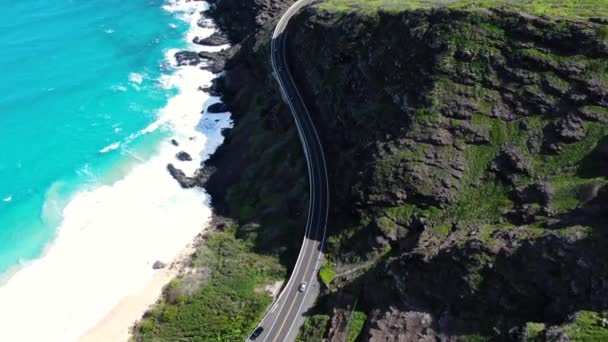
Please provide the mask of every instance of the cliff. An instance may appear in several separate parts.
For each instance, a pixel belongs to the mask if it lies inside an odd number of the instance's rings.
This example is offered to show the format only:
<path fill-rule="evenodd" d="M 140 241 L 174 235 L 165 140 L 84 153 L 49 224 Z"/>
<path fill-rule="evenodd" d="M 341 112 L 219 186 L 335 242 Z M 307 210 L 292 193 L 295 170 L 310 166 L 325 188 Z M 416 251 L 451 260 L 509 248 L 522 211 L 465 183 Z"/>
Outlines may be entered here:
<path fill-rule="evenodd" d="M 379 10 L 377 2 L 330 0 L 302 11 L 289 25 L 289 57 L 291 70 L 313 116 L 329 162 L 332 203 L 326 265 L 321 276 L 327 286 L 301 336 L 301 340 L 399 341 L 576 340 L 608 338 L 601 313 L 608 308 L 607 256 L 608 200 L 608 33 L 607 7 L 590 0 L 578 7 L 565 1 L 563 5 L 547 0 L 533 8 L 516 0 L 513 6 L 454 6 L 435 8 L 434 2 L 391 2 L 390 11 Z M 236 220 L 235 235 L 258 253 L 276 255 L 287 268 L 295 261 L 306 217 L 307 189 L 305 162 L 292 119 L 280 95 L 269 64 L 270 37 L 278 16 L 292 1 L 217 1 L 210 13 L 226 31 L 234 46 L 225 56 L 224 76 L 212 87 L 231 108 L 236 123 L 215 155 L 206 163 L 204 176 L 196 182 L 209 190 L 218 213 Z"/>
<path fill-rule="evenodd" d="M 331 167 L 335 226 L 329 249 L 335 263 L 355 265 L 360 258 L 382 257 L 356 287 L 343 281 L 344 291 L 352 291 L 369 317 L 360 340 L 411 340 L 415 337 L 458 339 L 475 333 L 497 340 L 523 337 L 527 321 L 558 325 L 578 310 L 605 310 L 608 287 L 603 278 L 608 270 L 605 251 L 607 219 L 606 201 L 608 168 L 608 45 L 605 25 L 585 20 L 552 20 L 506 10 L 435 9 L 377 13 L 373 15 L 313 8 L 305 10 L 290 26 L 290 60 L 319 127 Z M 324 310 L 332 312 L 335 302 Z M 342 296 L 339 289 L 330 296 Z"/>

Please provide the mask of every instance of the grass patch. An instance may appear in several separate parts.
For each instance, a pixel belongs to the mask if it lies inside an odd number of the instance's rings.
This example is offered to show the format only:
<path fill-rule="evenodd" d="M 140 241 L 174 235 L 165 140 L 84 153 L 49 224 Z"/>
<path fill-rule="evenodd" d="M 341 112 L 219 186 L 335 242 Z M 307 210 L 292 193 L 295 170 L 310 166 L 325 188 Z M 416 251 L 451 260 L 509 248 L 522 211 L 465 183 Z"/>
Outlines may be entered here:
<path fill-rule="evenodd" d="M 317 6 L 330 11 L 361 11 L 367 13 L 374 13 L 380 10 L 390 12 L 398 12 L 408 10 L 423 9 L 427 9 L 439 7 L 445 7 L 475 11 L 476 10 L 488 8 L 504 8 L 516 11 L 522 11 L 541 16 L 554 16 L 567 18 L 582 19 L 593 17 L 603 17 L 608 16 L 608 7 L 605 0 L 541 0 L 537 1 L 523 0 L 326 0 Z M 601 38 L 604 31 L 599 33 Z"/>
<path fill-rule="evenodd" d="M 177 278 L 169 286 L 159 304 L 155 305 L 136 326 L 134 337 L 135 341 L 242 341 L 254 328 L 273 298 L 258 289 L 270 282 L 284 278 L 285 271 L 276 258 L 253 253 L 249 242 L 236 239 L 232 230 L 225 232 L 218 232 L 211 235 L 203 248 L 198 252 L 196 265 L 204 265 L 198 272 L 207 275 L 199 277 L 198 282 L 194 282 L 191 276 Z"/>
<path fill-rule="evenodd" d="M 543 341 L 543 335 L 545 328 L 545 324 L 541 323 L 538 323 L 530 322 L 526 324 L 525 329 L 525 336 L 527 340 L 527 341 L 534 342 L 539 341 L 537 342 Z"/>
<path fill-rule="evenodd" d="M 324 264 L 319 271 L 319 275 L 323 283 L 329 288 L 330 288 L 331 283 L 335 277 L 336 273 L 335 272 L 333 263 L 329 262 L 330 261 L 325 261 Z"/>
<path fill-rule="evenodd" d="M 328 324 L 331 318 L 327 315 L 314 315 L 307 318 L 299 333 L 298 337 L 296 339 L 297 342 L 318 342 L 323 340 L 328 328 Z"/>
<path fill-rule="evenodd" d="M 442 224 L 434 226 L 433 227 L 431 230 L 433 233 L 441 237 L 447 237 L 450 233 L 452 228 L 452 224 L 446 223 L 447 224 Z"/>
<path fill-rule="evenodd" d="M 347 336 L 347 342 L 356 342 L 363 329 L 368 316 L 364 312 L 358 311 L 354 311 L 352 318 L 349 325 Z"/>
<path fill-rule="evenodd" d="M 565 332 L 569 338 L 570 338 L 574 341 L 608 341 L 608 322 L 603 322 L 602 317 L 599 313 L 588 311 L 581 311 L 576 314 L 574 322 L 566 327 Z"/>
<path fill-rule="evenodd" d="M 581 178 L 572 173 L 568 173 L 552 178 L 551 183 L 555 186 L 556 192 L 552 207 L 559 212 L 566 212 L 576 208 L 582 204 L 588 199 L 591 198 L 592 188 L 605 184 L 605 180 L 601 178 L 595 178 L 589 179 Z"/>

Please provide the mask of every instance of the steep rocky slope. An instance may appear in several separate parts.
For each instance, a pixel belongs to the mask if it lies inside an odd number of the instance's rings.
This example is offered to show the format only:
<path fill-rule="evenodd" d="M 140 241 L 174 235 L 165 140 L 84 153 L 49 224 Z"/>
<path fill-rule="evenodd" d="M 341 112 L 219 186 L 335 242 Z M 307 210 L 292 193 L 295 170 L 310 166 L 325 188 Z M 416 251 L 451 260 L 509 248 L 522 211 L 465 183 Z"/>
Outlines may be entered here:
<path fill-rule="evenodd" d="M 313 109 L 331 165 L 335 207 L 334 224 L 336 231 L 329 248 L 338 263 L 391 252 L 364 277 L 363 285 L 357 288 L 369 317 L 362 340 L 415 340 L 414 336 L 456 338 L 476 333 L 501 339 L 520 337 L 526 321 L 560 323 L 576 310 L 602 310 L 607 307 L 606 256 L 608 149 L 608 58 L 607 27 L 597 23 L 549 20 L 507 11 L 469 11 L 444 9 L 368 15 L 308 9 L 292 23 L 290 55 L 293 69 Z"/>
<path fill-rule="evenodd" d="M 321 277 L 328 285 L 301 338 L 371 341 L 500 340 L 576 340 L 608 337 L 601 311 L 608 309 L 607 253 L 608 190 L 608 21 L 600 18 L 541 18 L 507 9 L 460 8 L 416 9 L 412 0 L 406 8 L 388 13 L 376 10 L 352 11 L 321 5 L 304 10 L 289 25 L 289 52 L 292 70 L 321 135 L 330 168 L 332 212 L 327 264 Z M 253 244 L 255 252 L 279 256 L 284 265 L 292 266 L 299 248 L 308 200 L 305 163 L 292 119 L 271 74 L 269 48 L 271 32 L 278 16 L 293 0 L 217 0 L 210 12 L 231 39 L 234 47 L 217 58 L 225 72 L 211 90 L 223 94 L 235 117 L 235 128 L 226 133 L 226 141 L 195 179 L 185 180 L 207 188 L 219 213 L 237 220 L 236 236 Z"/>

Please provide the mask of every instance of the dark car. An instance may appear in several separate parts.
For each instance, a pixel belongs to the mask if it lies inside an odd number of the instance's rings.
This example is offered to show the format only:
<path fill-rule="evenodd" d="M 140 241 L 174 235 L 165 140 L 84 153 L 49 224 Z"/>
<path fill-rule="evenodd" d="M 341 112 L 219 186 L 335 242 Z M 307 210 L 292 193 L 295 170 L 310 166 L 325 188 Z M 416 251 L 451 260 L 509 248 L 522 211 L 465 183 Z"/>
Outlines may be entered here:
<path fill-rule="evenodd" d="M 264 328 L 262 327 L 257 327 L 253 332 L 250 337 L 251 340 L 254 340 L 261 335 L 264 330 Z"/>

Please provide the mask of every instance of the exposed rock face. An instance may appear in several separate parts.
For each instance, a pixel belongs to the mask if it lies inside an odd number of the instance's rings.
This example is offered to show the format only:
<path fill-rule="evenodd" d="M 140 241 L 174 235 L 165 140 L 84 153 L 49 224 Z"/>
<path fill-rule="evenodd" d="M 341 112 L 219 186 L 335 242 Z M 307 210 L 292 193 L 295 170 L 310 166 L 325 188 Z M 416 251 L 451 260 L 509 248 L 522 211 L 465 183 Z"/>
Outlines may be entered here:
<path fill-rule="evenodd" d="M 221 103 L 216 103 L 211 105 L 207 108 L 206 112 L 211 113 L 222 113 L 230 111 L 230 109 L 228 105 L 220 102 Z"/>
<path fill-rule="evenodd" d="M 491 165 L 491 170 L 495 172 L 504 180 L 509 183 L 514 184 L 517 176 L 528 176 L 530 167 L 529 167 L 528 163 L 514 147 L 505 147 L 500 152 Z"/>
<path fill-rule="evenodd" d="M 232 55 L 233 51 L 231 48 L 227 50 L 223 50 L 218 52 L 212 52 L 202 51 L 198 53 L 198 56 L 204 65 L 200 68 L 211 71 L 213 73 L 217 73 L 221 72 L 225 68 L 226 60 Z"/>
<path fill-rule="evenodd" d="M 212 35 L 206 38 L 195 37 L 193 40 L 193 43 L 201 45 L 214 46 L 219 46 L 227 44 L 229 44 L 229 41 L 226 35 L 221 32 L 214 32 Z"/>
<path fill-rule="evenodd" d="M 214 3 L 211 12 L 219 27 L 225 32 L 227 32 L 233 42 L 242 42 L 246 36 L 257 31 L 265 24 L 269 21 L 276 19 L 282 11 L 296 0 L 262 0 L 240 1 L 229 0 L 227 1 L 218 1 Z M 233 24 L 238 22 L 238 26 Z"/>
<path fill-rule="evenodd" d="M 401 312 L 395 309 L 385 312 L 376 312 L 377 316 L 373 318 L 373 324 L 369 329 L 369 333 L 363 337 L 362 341 L 377 342 L 432 342 L 437 341 L 438 337 L 432 328 L 433 320 L 430 314 L 414 312 Z"/>
<path fill-rule="evenodd" d="M 608 56 L 596 34 L 597 25 L 571 21 L 562 26 L 547 20 L 506 12 L 417 11 L 368 17 L 353 13 L 331 13 L 312 8 L 304 10 L 290 26 L 289 57 L 295 75 L 318 128 L 330 163 L 335 226 L 356 226 L 340 244 L 343 259 L 391 246 L 393 256 L 364 281 L 364 296 L 367 300 L 368 322 L 364 330 L 364 340 L 383 340 L 398 336 L 403 340 L 450 338 L 480 332 L 505 339 L 517 338 L 525 321 L 558 323 L 578 309 L 598 310 L 608 305 L 600 296 L 608 295 L 604 282 L 594 275 L 608 271 L 600 245 L 607 239 L 601 227 L 607 226 L 596 201 L 606 180 L 591 180 L 598 175 L 602 144 L 591 158 L 594 147 L 608 132 L 599 115 L 608 106 L 607 85 L 588 72 Z M 429 320 L 407 323 L 406 316 L 423 311 Z M 602 66 L 599 72 L 605 75 L 608 71 Z"/>
<path fill-rule="evenodd" d="M 178 169 L 173 165 L 168 163 L 167 168 L 168 171 L 174 179 L 183 187 L 181 188 L 191 188 L 197 185 L 196 180 L 190 177 L 186 176 L 186 175 L 182 170 Z"/>
<path fill-rule="evenodd" d="M 347 280 L 342 290 L 361 294 L 360 309 L 369 315 L 361 336 L 364 341 L 405 340 L 457 340 L 471 333 L 503 340 L 520 339 L 525 322 L 561 323 L 576 309 L 600 310 L 607 306 L 608 288 L 602 276 L 608 271 L 604 249 L 608 192 L 606 182 L 608 159 L 605 147 L 607 92 L 604 63 L 608 50 L 597 34 L 598 24 L 548 20 L 501 11 L 471 12 L 444 10 L 383 13 L 369 17 L 357 13 L 337 14 L 306 8 L 290 25 L 289 54 L 291 69 L 311 111 L 325 149 L 332 186 L 332 226 L 337 227 L 327 249 L 337 259 L 346 263 L 390 251 L 378 265 L 366 273 L 355 291 Z M 256 247 L 294 261 L 300 240 L 291 237 L 306 208 L 305 164 L 291 118 L 276 87 L 268 63 L 269 39 L 277 13 L 293 1 L 254 0 L 248 3 L 226 0 L 217 3 L 212 11 L 235 45 L 225 63 L 225 76 L 212 86 L 225 94 L 223 100 L 230 105 L 237 123 L 218 152 L 207 164 L 220 169 L 205 183 L 217 209 L 245 221 L 288 220 L 290 229 L 278 229 L 264 225 L 246 225 L 240 236 L 255 236 Z M 344 321 L 332 316 L 332 336 L 340 336 Z M 331 293 L 319 310 L 331 315 L 335 309 Z"/>
<path fill-rule="evenodd" d="M 199 56 L 196 52 L 188 51 L 180 51 L 174 54 L 178 65 L 180 66 L 197 65 L 201 62 L 201 58 Z"/>

